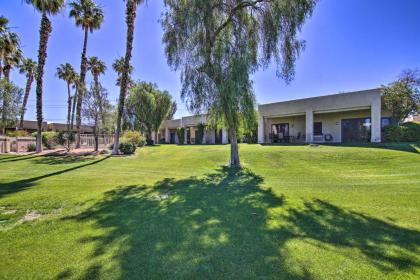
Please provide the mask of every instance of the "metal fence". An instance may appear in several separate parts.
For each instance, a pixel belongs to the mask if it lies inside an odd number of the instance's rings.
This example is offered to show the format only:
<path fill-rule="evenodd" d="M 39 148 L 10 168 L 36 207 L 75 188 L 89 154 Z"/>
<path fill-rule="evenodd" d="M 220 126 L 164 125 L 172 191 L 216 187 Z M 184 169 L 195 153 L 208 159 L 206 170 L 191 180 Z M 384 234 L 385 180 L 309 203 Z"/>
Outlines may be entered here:
<path fill-rule="evenodd" d="M 95 140 L 94 135 L 90 134 L 81 134 L 80 137 L 81 143 L 81 147 L 84 148 L 93 148 L 95 145 Z M 114 135 L 106 134 L 100 134 L 99 136 L 98 134 L 99 146 L 100 147 L 110 147 L 114 142 Z"/>

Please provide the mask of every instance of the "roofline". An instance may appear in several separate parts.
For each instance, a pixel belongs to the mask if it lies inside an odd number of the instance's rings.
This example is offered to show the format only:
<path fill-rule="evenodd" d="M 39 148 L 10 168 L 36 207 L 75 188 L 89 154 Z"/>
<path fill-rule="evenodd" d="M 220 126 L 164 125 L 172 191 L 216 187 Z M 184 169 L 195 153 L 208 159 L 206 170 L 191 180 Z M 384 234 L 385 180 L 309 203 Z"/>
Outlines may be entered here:
<path fill-rule="evenodd" d="M 302 101 L 306 100 L 317 99 L 326 97 L 342 95 L 359 93 L 377 90 L 380 90 L 379 86 L 378 88 L 374 88 L 363 90 L 352 91 L 336 93 L 310 97 L 301 98 L 288 100 L 281 101 L 268 103 L 260 104 L 258 104 L 258 107 L 262 106 L 271 105 L 289 102 Z"/>

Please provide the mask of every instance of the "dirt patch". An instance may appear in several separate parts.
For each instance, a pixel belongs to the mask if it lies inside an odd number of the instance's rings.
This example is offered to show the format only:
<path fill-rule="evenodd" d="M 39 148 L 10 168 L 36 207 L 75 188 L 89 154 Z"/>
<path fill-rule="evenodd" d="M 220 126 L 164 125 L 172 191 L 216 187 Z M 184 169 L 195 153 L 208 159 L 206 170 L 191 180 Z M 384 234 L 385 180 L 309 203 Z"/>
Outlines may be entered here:
<path fill-rule="evenodd" d="M 22 219 L 22 222 L 28 221 L 32 221 L 40 218 L 42 215 L 36 211 L 28 211 Z"/>

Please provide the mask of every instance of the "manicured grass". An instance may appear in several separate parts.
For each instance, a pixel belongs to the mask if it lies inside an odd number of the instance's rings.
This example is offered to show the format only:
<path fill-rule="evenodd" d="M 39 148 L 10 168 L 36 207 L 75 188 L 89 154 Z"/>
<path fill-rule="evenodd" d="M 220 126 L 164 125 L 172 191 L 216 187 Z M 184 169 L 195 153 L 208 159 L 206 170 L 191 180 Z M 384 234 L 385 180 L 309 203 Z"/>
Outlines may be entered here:
<path fill-rule="evenodd" d="M 0 156 L 0 279 L 223 279 L 420 279 L 420 145 L 400 144 L 372 146 L 279 146 L 241 145 L 240 151 L 244 169 L 240 171 L 227 168 L 229 146 L 164 146 L 143 148 L 133 157 L 102 157 L 90 158 L 66 157 Z"/>

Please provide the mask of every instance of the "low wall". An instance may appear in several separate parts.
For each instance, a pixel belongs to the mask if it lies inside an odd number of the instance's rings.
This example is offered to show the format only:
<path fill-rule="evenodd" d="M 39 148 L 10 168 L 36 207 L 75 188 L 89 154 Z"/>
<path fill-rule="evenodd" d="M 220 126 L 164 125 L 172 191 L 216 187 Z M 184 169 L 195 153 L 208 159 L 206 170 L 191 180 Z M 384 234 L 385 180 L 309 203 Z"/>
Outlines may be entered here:
<path fill-rule="evenodd" d="M 28 145 L 32 144 L 36 144 L 36 138 L 34 137 L 14 137 L 0 136 L 0 153 L 4 153 L 15 152 L 17 153 L 22 152 L 27 152 L 28 150 Z"/>

